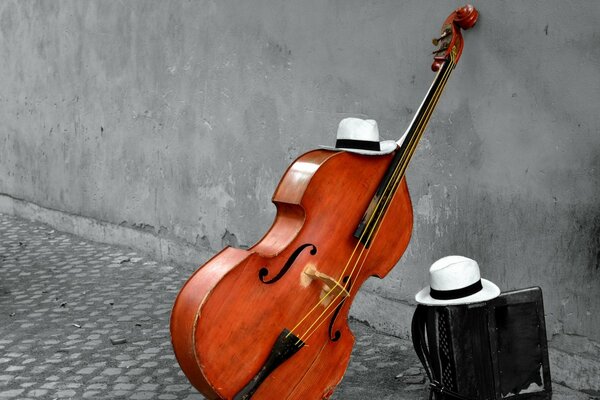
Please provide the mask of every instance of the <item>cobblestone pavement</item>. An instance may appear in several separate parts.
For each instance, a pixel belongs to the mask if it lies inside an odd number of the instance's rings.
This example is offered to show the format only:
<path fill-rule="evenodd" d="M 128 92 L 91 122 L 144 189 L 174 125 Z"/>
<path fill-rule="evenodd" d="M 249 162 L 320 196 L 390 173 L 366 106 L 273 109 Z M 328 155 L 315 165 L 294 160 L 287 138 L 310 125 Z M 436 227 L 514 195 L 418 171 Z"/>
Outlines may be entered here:
<path fill-rule="evenodd" d="M 184 267 L 175 267 L 150 260 L 125 249 L 92 242 L 54 230 L 47 226 L 0 214 L 0 398 L 30 399 L 202 399 L 182 374 L 172 352 L 169 338 L 168 323 L 171 306 L 179 288 L 192 271 Z M 351 366 L 343 383 L 336 394 L 336 399 L 364 399 L 367 392 L 375 399 L 400 399 L 417 398 L 422 385 L 412 386 L 407 396 L 399 395 L 407 385 L 395 376 L 417 362 L 407 342 L 380 334 L 361 324 L 352 322 L 357 338 L 357 345 Z M 422 382 L 422 376 L 411 376 L 410 380 Z"/>
<path fill-rule="evenodd" d="M 178 290 L 193 270 L 152 261 L 126 249 L 92 242 L 54 230 L 47 226 L 0 214 L 0 399 L 203 399 L 182 374 L 172 352 L 169 338 L 168 323 L 171 307 Z M 357 341 L 350 366 L 342 383 L 333 398 L 337 400 L 388 399 L 427 399 L 422 372 L 409 342 L 381 334 L 358 322 L 351 322 Z M 585 397 L 554 397 L 559 398 L 579 399 Z"/>

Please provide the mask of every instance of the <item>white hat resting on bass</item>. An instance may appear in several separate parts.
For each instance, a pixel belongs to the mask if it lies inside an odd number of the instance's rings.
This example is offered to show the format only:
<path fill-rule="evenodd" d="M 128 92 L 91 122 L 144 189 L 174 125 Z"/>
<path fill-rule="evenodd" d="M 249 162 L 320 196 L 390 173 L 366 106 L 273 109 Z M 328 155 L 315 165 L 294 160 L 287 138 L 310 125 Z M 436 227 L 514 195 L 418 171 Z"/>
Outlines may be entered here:
<path fill-rule="evenodd" d="M 481 279 L 479 267 L 476 261 L 462 256 L 453 255 L 442 258 L 432 264 L 429 271 L 430 277 L 430 286 L 426 287 L 416 294 L 415 299 L 418 303 L 435 306 L 466 304 L 481 302 L 496 298 L 500 293 L 500 289 L 493 283 L 485 279 Z"/>
<path fill-rule="evenodd" d="M 380 141 L 378 127 L 376 121 L 371 119 L 364 120 L 359 118 L 346 118 L 339 122 L 337 133 L 336 147 L 326 146 L 318 146 L 324 149 L 331 150 L 343 150 L 364 155 L 382 155 L 391 153 L 396 149 L 397 143 L 392 140 Z"/>

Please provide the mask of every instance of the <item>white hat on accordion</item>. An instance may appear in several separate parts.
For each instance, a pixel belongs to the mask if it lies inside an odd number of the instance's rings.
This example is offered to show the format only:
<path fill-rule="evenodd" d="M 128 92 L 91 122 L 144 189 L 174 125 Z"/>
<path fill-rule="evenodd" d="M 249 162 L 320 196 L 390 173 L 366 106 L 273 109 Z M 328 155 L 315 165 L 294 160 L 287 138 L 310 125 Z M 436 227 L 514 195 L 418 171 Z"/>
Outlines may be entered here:
<path fill-rule="evenodd" d="M 426 287 L 416 294 L 415 299 L 418 303 L 428 305 L 452 305 L 476 303 L 486 301 L 497 297 L 500 293 L 500 289 L 493 283 L 481 277 L 478 263 L 474 260 L 461 256 L 454 255 L 443 257 L 432 264 L 429 271 L 430 281 L 430 286 Z"/>

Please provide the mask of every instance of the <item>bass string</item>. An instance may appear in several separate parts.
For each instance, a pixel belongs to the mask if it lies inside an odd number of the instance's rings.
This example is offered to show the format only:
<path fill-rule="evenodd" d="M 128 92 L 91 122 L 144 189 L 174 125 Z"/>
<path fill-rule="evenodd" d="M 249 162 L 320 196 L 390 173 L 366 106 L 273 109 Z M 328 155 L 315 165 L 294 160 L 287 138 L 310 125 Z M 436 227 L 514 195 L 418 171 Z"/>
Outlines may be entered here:
<path fill-rule="evenodd" d="M 394 172 L 395 177 L 386 187 L 385 191 L 389 190 L 393 191 L 393 188 L 397 186 L 401 180 L 407 167 L 408 162 L 414 153 L 418 142 L 424 131 L 427 123 L 439 99 L 451 72 L 454 67 L 453 59 L 452 58 L 451 64 L 443 76 L 439 86 L 434 93 L 433 100 L 427 108 L 425 116 L 419 123 L 417 130 L 418 134 L 409 143 L 407 156 L 402 158 L 401 162 Z M 325 314 L 334 304 L 337 299 L 342 295 L 339 292 L 336 296 L 311 325 L 301 337 L 301 340 L 305 341 L 317 331 L 324 321 L 328 320 L 335 310 L 335 306 L 326 316 Z M 356 276 L 360 275 L 371 248 L 368 249 L 364 257 L 362 257 L 366 247 L 363 247 L 344 287 L 347 291 L 348 285 L 352 280 L 356 266 L 360 263 Z M 378 221 L 385 216 L 385 213 L 380 213 L 375 222 L 377 228 L 373 235 L 373 230 L 370 231 L 374 241 L 381 227 Z M 394 197 L 395 193 L 386 197 L 383 208 L 387 207 Z M 330 290 L 324 297 L 328 296 L 333 290 Z M 372 239 L 370 234 L 367 240 Z M 321 318 L 324 314 L 326 318 Z M 359 242 L 361 243 L 362 236 Z"/>
<path fill-rule="evenodd" d="M 394 179 L 389 182 L 384 192 L 392 190 L 398 184 L 402 177 L 407 165 L 407 160 L 413 155 L 417 143 L 424 130 L 425 126 L 442 91 L 448 78 L 452 68 L 448 68 L 446 71 L 434 93 L 433 100 L 426 109 L 425 118 L 421 119 L 416 130 L 419 133 L 411 138 L 409 145 L 409 152 L 402 158 L 401 162 L 393 174 Z M 327 313 L 328 309 L 335 305 L 336 300 L 343 294 L 340 291 L 335 297 L 301 336 L 306 339 L 336 310 L 334 309 L 322 319 L 323 316 Z M 349 279 L 345 282 L 344 289 L 347 289 L 349 284 L 358 264 L 360 263 L 359 274 L 370 250 L 362 258 L 365 248 L 363 247 L 352 269 Z M 294 329 L 311 313 L 320 304 L 333 292 L 333 287 L 329 292 L 324 295 L 318 303 L 317 303 Z M 384 208 L 388 205 L 393 196 L 388 195 L 380 198 L 376 208 L 380 207 L 382 199 Z M 362 235 L 352 254 L 351 258 L 347 264 L 348 266 L 362 239 Z M 384 214 L 379 213 L 375 224 L 378 224 L 379 220 Z M 373 230 L 369 230 L 369 240 L 373 232 Z M 371 218 L 377 213 L 374 212 Z M 362 263 L 359 261 L 363 258 Z M 366 229 L 363 234 L 367 232 Z"/>
<path fill-rule="evenodd" d="M 395 176 L 392 185 L 387 185 L 393 187 L 390 189 L 391 193 L 387 197 L 381 210 L 386 210 L 396 193 L 396 189 L 404 175 L 409 162 L 415 152 L 417 145 L 425 130 L 428 121 L 439 99 L 451 72 L 452 68 L 448 68 L 440 81 L 440 85 L 436 89 L 431 101 L 426 110 L 424 117 L 419 123 L 416 130 L 418 132 L 414 139 L 409 142 L 408 150 L 408 154 L 403 155 Z M 381 227 L 380 221 L 385 217 L 385 211 L 383 211 L 378 216 L 374 224 L 377 227 L 372 237 L 374 241 Z M 358 276 L 366 258 L 366 256 L 357 274 Z M 368 248 L 367 256 L 371 249 L 372 248 Z"/>
<path fill-rule="evenodd" d="M 380 228 L 379 220 L 386 214 L 380 210 L 385 210 L 394 196 L 397 187 L 405 171 L 411 157 L 422 134 L 452 69 L 453 65 L 446 71 L 434 93 L 433 100 L 428 106 L 426 110 L 425 117 L 420 120 L 416 130 L 419 133 L 410 138 L 408 146 L 409 151 L 403 155 L 398 165 L 395 169 L 389 182 L 377 203 L 374 211 L 367 222 L 367 226 L 378 226 L 376 230 L 370 229 L 365 229 L 346 264 L 341 274 L 339 279 L 342 279 L 356 252 L 364 236 L 368 231 L 368 236 L 367 241 L 375 238 Z M 340 291 L 306 330 L 304 334 L 299 336 L 299 341 L 308 339 L 334 312 L 336 300 L 344 293 Z M 359 275 L 370 251 L 370 248 L 362 258 L 365 248 L 363 246 L 353 266 L 348 278 L 343 287 L 347 291 L 357 266 L 360 264 L 357 275 Z M 296 325 L 290 332 L 288 336 L 312 314 L 320 304 L 324 302 L 333 292 L 336 288 L 331 288 L 307 313 Z M 376 214 L 377 216 L 373 225 L 371 223 Z M 331 307 L 331 312 L 327 312 Z"/>
<path fill-rule="evenodd" d="M 358 242 L 346 266 L 340 275 L 338 280 L 342 279 L 349 264 L 355 252 L 362 241 L 365 234 L 369 233 L 367 241 L 369 241 L 373 232 L 373 228 L 369 229 L 367 228 L 378 225 L 379 219 L 382 215 L 381 212 L 386 209 L 389 202 L 390 194 L 394 193 L 407 165 L 412 153 L 409 155 L 405 152 L 394 170 L 390 179 L 376 205 L 371 215 L 361 236 L 359 237 Z M 416 127 L 415 131 L 420 133 L 410 136 L 407 147 L 415 147 L 424 129 L 428 117 L 424 117 L 419 122 Z M 432 99 L 436 98 L 435 93 L 438 98 L 443 86 L 449 75 L 449 71 L 445 71 L 444 76 L 440 79 L 440 83 L 434 92 Z M 430 102 L 424 115 L 430 115 L 436 103 Z M 373 224 L 373 218 L 377 215 L 379 216 Z M 365 251 L 363 246 L 362 251 Z"/>
<path fill-rule="evenodd" d="M 439 99 L 451 72 L 451 68 L 449 68 L 440 82 L 440 86 L 436 91 L 432 99 L 433 100 L 427 108 L 425 116 L 420 122 L 417 128 L 418 133 L 415 137 L 415 140 L 410 143 L 408 155 L 404 157 L 400 165 L 399 172 L 395 178 L 391 189 L 392 193 L 386 198 L 386 202 L 383 206 L 383 210 L 387 209 L 387 207 L 392 201 L 397 192 L 395 190 L 398 186 L 404 176 L 408 163 L 415 151 L 419 140 L 424 132 L 428 121 Z M 374 241 L 381 227 L 380 223 L 386 215 L 384 211 L 379 214 L 377 219 L 375 222 L 376 229 L 372 237 Z M 369 248 L 357 273 L 359 276 L 371 248 Z M 355 273 L 352 270 L 350 277 Z"/>
<path fill-rule="evenodd" d="M 351 254 L 350 259 L 346 266 L 340 275 L 338 281 L 342 279 L 354 253 L 362 241 L 365 233 L 369 233 L 366 241 L 370 242 L 373 232 L 373 228 L 368 229 L 369 226 L 378 227 L 380 219 L 385 215 L 385 211 L 391 200 L 403 176 L 409 162 L 423 133 L 431 115 L 440 97 L 454 65 L 451 58 L 448 62 L 450 67 L 444 71 L 444 74 L 439 81 L 439 85 L 435 90 L 431 101 L 426 108 L 424 116 L 418 123 L 415 129 L 417 134 L 410 137 L 407 147 L 411 149 L 409 152 L 405 152 L 394 171 L 380 198 L 377 203 L 373 212 L 366 224 L 367 228 L 363 232 L 358 241 L 357 245 Z M 377 215 L 375 222 L 371 224 L 372 220 L 375 215 Z M 359 260 L 365 247 L 363 247 L 357 261 Z"/>
<path fill-rule="evenodd" d="M 318 307 L 321 304 L 332 294 L 336 287 L 332 287 L 320 299 L 296 324 L 289 332 L 286 337 L 291 335 Z M 364 229 L 356 244 L 337 281 L 338 282 L 342 279 L 362 241 L 363 237 L 367 232 L 372 233 L 372 230 L 368 229 Z M 383 195 L 379 198 L 374 210 L 367 222 L 366 226 L 368 227 L 375 216 L 382 201 L 386 198 L 385 194 L 391 187 L 393 178 L 399 171 L 397 166 L 392 175 L 392 178 L 385 187 Z M 327 311 L 330 305 L 338 299 L 341 294 L 340 292 L 312 323 L 308 328 L 307 331 L 311 329 Z M 353 271 L 359 261 L 364 250 L 363 246 L 354 266 Z M 350 281 L 350 277 L 344 286 L 345 290 Z"/>
<path fill-rule="evenodd" d="M 310 316 L 317 308 L 321 304 L 332 294 L 335 289 L 335 287 L 329 289 L 320 299 L 290 331 L 288 336 Z M 367 232 L 372 233 L 373 230 L 365 229 L 359 238 L 357 244 L 354 248 L 339 277 L 337 281 L 338 282 L 342 279 L 356 252 L 357 251 L 364 236 Z M 318 322 L 329 309 L 334 302 L 338 299 L 342 292 L 339 292 L 336 296 L 324 309 L 307 329 L 305 334 Z M 378 212 L 377 211 L 385 197 L 383 194 L 376 204 L 374 211 L 369 218 L 367 222 L 367 227 Z M 352 270 L 353 272 L 364 251 L 364 246 L 361 250 Z M 390 181 L 384 190 L 384 194 L 392 187 L 392 179 Z M 351 280 L 350 276 L 343 287 L 346 291 Z M 392 174 L 392 178 L 397 174 L 399 168 L 396 168 Z M 297 335 L 301 338 L 297 341 L 300 342 L 302 335 Z M 335 307 L 331 312 L 329 315 L 335 311 Z M 327 315 L 324 319 L 325 321 L 328 317 Z"/>

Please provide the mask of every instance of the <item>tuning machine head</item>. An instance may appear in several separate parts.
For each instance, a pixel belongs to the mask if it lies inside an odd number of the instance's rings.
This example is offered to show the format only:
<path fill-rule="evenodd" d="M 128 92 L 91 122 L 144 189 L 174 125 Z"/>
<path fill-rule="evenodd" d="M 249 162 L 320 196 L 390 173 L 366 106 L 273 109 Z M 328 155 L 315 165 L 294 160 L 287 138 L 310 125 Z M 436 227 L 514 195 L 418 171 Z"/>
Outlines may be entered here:
<path fill-rule="evenodd" d="M 443 30 L 440 36 L 440 37 L 432 39 L 432 43 L 434 46 L 438 46 L 439 43 L 444 39 L 452 35 L 452 29 L 450 26 L 446 26 Z"/>
<path fill-rule="evenodd" d="M 442 26 L 440 37 L 432 39 L 432 43 L 439 48 L 432 53 L 435 55 L 432 67 L 432 71 L 437 71 L 445 61 L 449 59 L 456 65 L 462 53 L 463 43 L 461 29 L 469 29 L 474 26 L 477 21 L 479 14 L 476 8 L 471 5 L 466 5 L 457 9 L 451 14 L 448 17 Z"/>

